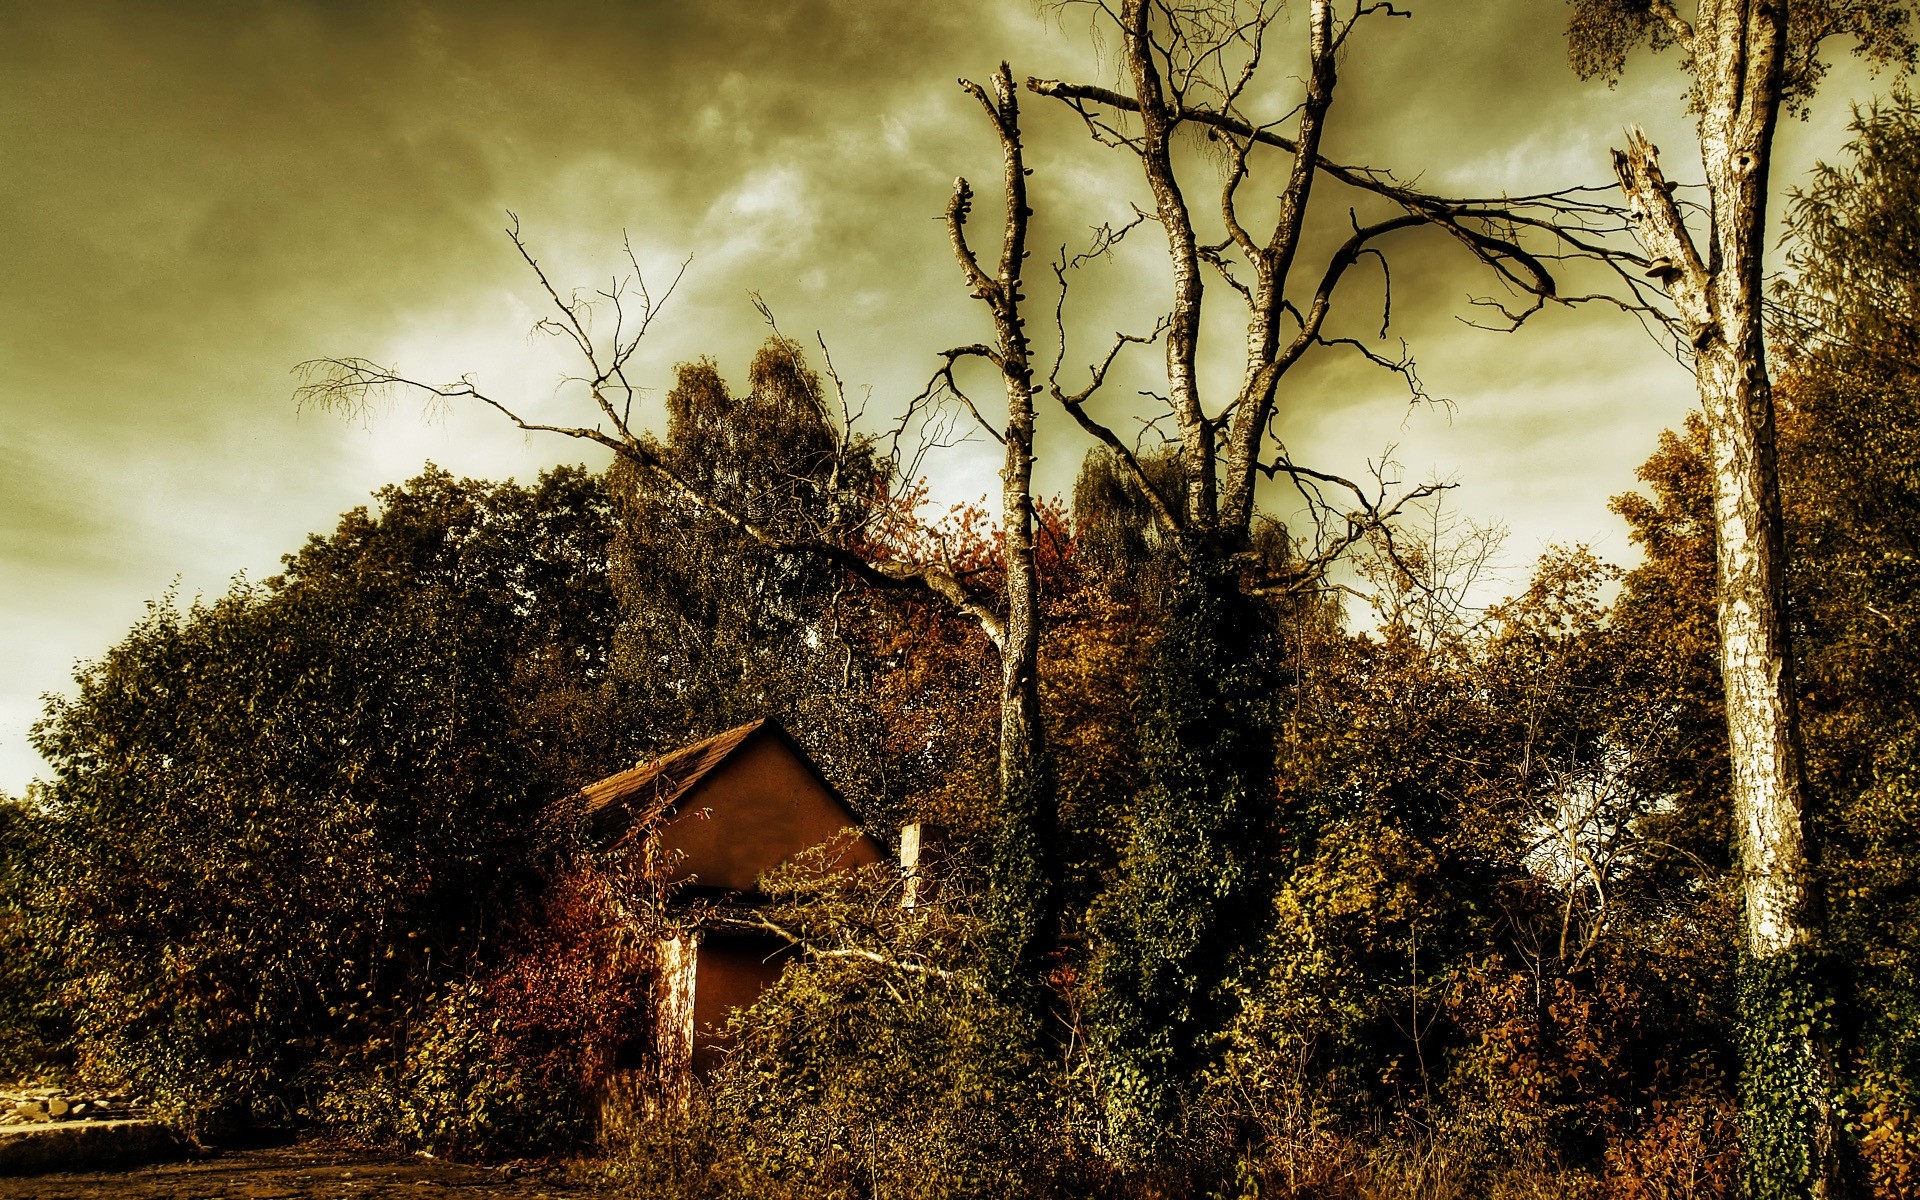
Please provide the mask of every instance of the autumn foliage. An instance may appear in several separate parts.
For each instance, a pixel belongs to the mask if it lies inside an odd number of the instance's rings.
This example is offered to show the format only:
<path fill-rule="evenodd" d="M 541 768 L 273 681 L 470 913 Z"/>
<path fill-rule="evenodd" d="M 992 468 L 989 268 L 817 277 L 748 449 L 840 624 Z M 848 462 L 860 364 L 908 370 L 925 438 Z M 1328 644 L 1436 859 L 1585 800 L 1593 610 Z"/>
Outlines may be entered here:
<path fill-rule="evenodd" d="M 780 980 L 729 1020 L 731 1051 L 681 1115 L 645 1122 L 583 1171 L 630 1195 L 1730 1198 L 1739 1194 L 1735 923 L 1706 438 L 1695 420 L 1661 436 L 1617 510 L 1639 555 L 1629 570 L 1575 546 L 1550 550 L 1507 600 L 1470 607 L 1460 579 L 1485 565 L 1491 539 L 1445 515 L 1355 548 L 1356 604 L 1308 588 L 1278 597 L 1250 587 L 1246 556 L 1196 572 L 1107 454 L 1089 456 L 1072 500 L 1040 508 L 1041 702 L 1059 808 L 1059 922 L 1031 996 L 1011 996 L 988 979 L 987 864 L 995 829 L 997 664 L 982 628 L 920 592 L 863 589 L 832 565 L 745 538 L 725 517 L 641 473 L 556 471 L 529 488 L 422 474 L 288 557 L 284 574 L 186 607 L 166 598 L 51 703 L 35 735 L 55 774 L 0 814 L 0 1068 L 130 1078 L 209 1135 L 266 1122 L 475 1157 L 588 1146 L 604 1084 L 649 1032 L 648 947 L 683 911 L 585 837 L 564 799 L 588 779 L 751 716 L 780 715 L 880 838 L 913 819 L 950 830 L 936 901 L 906 910 L 893 869 L 776 872 L 756 912 L 795 944 Z M 1920 1196 L 1919 712 L 1915 709 L 1920 383 L 1911 360 L 1872 347 L 1915 344 L 1911 307 L 1868 303 L 1916 267 L 1821 275 L 1830 243 L 1863 224 L 1912 236 L 1911 177 L 1920 177 L 1910 105 L 1863 117 L 1860 166 L 1821 178 L 1795 215 L 1825 310 L 1782 332 L 1782 442 L 1807 763 L 1839 1001 L 1818 1015 L 1841 1031 L 1848 1166 L 1864 1195 Z M 662 461 L 770 527 L 954 569 L 991 594 L 1004 548 L 993 511 L 976 503 L 941 511 L 835 420 L 793 343 L 773 342 L 736 392 L 711 361 L 681 369 Z M 1293 551 L 1277 526 L 1255 552 L 1263 579 Z"/>

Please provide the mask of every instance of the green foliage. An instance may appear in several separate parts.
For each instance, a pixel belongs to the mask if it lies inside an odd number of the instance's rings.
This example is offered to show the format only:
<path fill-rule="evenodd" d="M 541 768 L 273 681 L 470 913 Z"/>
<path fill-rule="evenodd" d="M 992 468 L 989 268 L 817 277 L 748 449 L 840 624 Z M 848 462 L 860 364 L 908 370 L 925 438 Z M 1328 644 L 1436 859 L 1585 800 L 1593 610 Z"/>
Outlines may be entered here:
<path fill-rule="evenodd" d="M 1093 584 L 1111 600 L 1156 618 L 1166 611 L 1176 593 L 1180 574 L 1178 553 L 1161 529 L 1147 495 L 1117 455 L 1101 447 L 1089 452 L 1075 481 L 1072 510 L 1075 552 Z M 1162 495 L 1180 495 L 1184 488 L 1184 459 L 1171 451 L 1144 457 L 1140 462 Z"/>
<path fill-rule="evenodd" d="M 1637 0 L 1570 0 L 1568 42 L 1571 66 L 1582 79 L 1601 78 L 1614 82 L 1624 70 L 1628 54 L 1644 44 L 1657 53 L 1673 46 L 1672 30 L 1656 13 L 1652 4 Z"/>
<path fill-rule="evenodd" d="M 1911 65 L 1916 50 L 1911 23 L 1915 9 L 1909 0 L 1800 0 L 1785 9 L 1787 20 L 1781 87 L 1786 110 L 1802 114 L 1829 66 L 1823 51 L 1833 42 L 1851 43 L 1852 52 L 1875 65 Z M 1667 15 L 1650 0 L 1569 0 L 1568 44 L 1571 65 L 1582 78 L 1600 78 L 1616 84 L 1632 51 L 1645 47 L 1657 53 L 1678 45 L 1672 23 L 1684 18 Z M 1689 52 L 1679 65 L 1691 74 L 1697 64 Z"/>
<path fill-rule="evenodd" d="M 1704 421 L 1691 413 L 1680 431 L 1663 431 L 1655 451 L 1636 472 L 1651 494 L 1627 493 L 1612 501 L 1646 560 L 1623 578 L 1620 596 L 1609 618 L 1605 652 L 1619 665 L 1618 679 L 1603 693 L 1608 706 L 1654 714 L 1658 723 L 1646 732 L 1630 769 L 1637 789 L 1664 802 L 1641 819 L 1640 832 L 1646 844 L 1641 883 L 1676 896 L 1726 870 L 1731 862 L 1729 767 L 1719 670 L 1712 482 Z"/>
<path fill-rule="evenodd" d="M 486 923 L 514 904 L 542 853 L 532 816 L 556 779 L 591 777 L 591 739 L 576 739 L 553 696 L 586 694 L 603 668 L 612 604 L 603 584 L 609 506 L 596 481 L 577 471 L 558 471 L 532 489 L 458 481 L 438 471 L 381 493 L 381 514 L 348 513 L 335 534 L 288 558 L 285 575 L 184 611 L 160 601 L 118 646 L 77 674 L 78 694 L 52 700 L 34 738 L 59 775 L 44 791 L 46 904 L 38 914 L 68 971 L 83 1070 L 128 1078 L 183 1107 L 277 1120 L 304 1106 L 326 1065 L 376 1043 L 398 1043 L 408 1014 L 476 952 Z"/>
<path fill-rule="evenodd" d="M 547 1149 L 569 1143 L 579 1130 L 578 1098 L 564 1091 L 547 1093 L 515 1062 L 514 1047 L 499 1035 L 501 1021 L 486 989 L 475 980 L 453 982 L 441 993 L 428 997 L 416 1012 L 390 1098 L 376 1088 L 331 1090 L 322 1098 L 321 1109 L 334 1128 L 353 1131 L 369 1144 L 397 1143 L 451 1156 Z M 366 1103 L 373 1111 L 354 1109 Z"/>
<path fill-rule="evenodd" d="M 1112 601 L 1091 587 L 1076 590 L 1052 604 L 1041 649 L 1042 702 L 1055 771 L 1061 847 L 1057 881 L 1063 908 L 1073 921 L 1086 912 L 1118 861 L 1125 844 L 1128 814 L 1139 782 L 1139 712 L 1132 683 L 1139 675 L 1149 651 L 1150 621 L 1138 608 Z"/>
<path fill-rule="evenodd" d="M 796 939 L 806 953 L 729 1026 L 733 1045 L 711 1088 L 712 1113 L 758 1170 L 820 1196 L 981 1197 L 1044 1193 L 1059 1128 L 1045 1066 L 1032 1055 L 1029 1016 L 995 998 L 982 972 L 981 922 L 960 879 L 942 879 L 933 903 L 902 909 L 897 876 L 888 866 L 830 873 L 831 849 L 803 858 L 765 882 L 773 903 L 760 920 Z"/>
<path fill-rule="evenodd" d="M 1236 1007 L 1227 982 L 1246 967 L 1246 951 L 1259 935 L 1270 894 L 1270 847 L 1274 802 L 1268 616 L 1239 591 L 1237 578 L 1222 564 L 1200 563 L 1182 580 L 1142 682 L 1141 760 L 1143 783 L 1116 876 L 1095 906 L 1092 920 L 1095 937 L 1087 1011 L 1100 1063 L 1104 1104 L 1119 1144 L 1150 1151 L 1175 1129 L 1190 1082 L 1214 1054 L 1213 1041 Z"/>
<path fill-rule="evenodd" d="M 1825 1124 L 1824 1113 L 1837 1097 L 1818 1094 L 1811 1084 L 1828 1073 L 1816 1069 L 1816 1047 L 1834 1045 L 1833 985 L 1837 964 L 1823 951 L 1796 950 L 1764 959 L 1742 958 L 1738 984 L 1739 1120 L 1744 1160 L 1744 1193 L 1748 1200 L 1783 1200 L 1808 1194 L 1816 1182 L 1810 1149 Z"/>
<path fill-rule="evenodd" d="M 1057 946 L 1059 927 L 1056 790 L 1048 755 L 1043 754 L 1038 761 L 1023 761 L 1014 772 L 1003 771 L 988 854 L 989 872 L 986 910 L 988 978 L 996 994 L 1015 1004 L 1030 1006 L 1042 1000 L 1045 960 Z"/>
<path fill-rule="evenodd" d="M 1019 1051 L 1020 1013 L 990 999 L 981 979 L 950 987 L 890 987 L 872 968 L 840 962 L 791 970 L 736 1023 L 740 1033 L 714 1100 L 753 1139 L 768 1171 L 777 1177 L 809 1180 L 821 1195 L 861 1195 L 874 1184 L 889 1194 L 922 1197 L 1009 1195 L 1025 1189 L 1050 1122 L 1034 1064 Z"/>
<path fill-rule="evenodd" d="M 1388 596 L 1379 630 L 1357 637 L 1313 620 L 1298 624 L 1279 727 L 1279 879 L 1269 936 L 1201 1105 L 1190 1110 L 1187 1154 L 1234 1169 L 1281 1194 L 1367 1194 L 1412 1162 L 1432 1169 L 1408 1194 L 1579 1193 L 1658 1196 L 1671 1179 L 1699 1179 L 1704 1195 L 1732 1176 L 1704 1142 L 1729 1110 L 1732 910 L 1721 873 L 1666 846 L 1662 837 L 1683 803 L 1670 782 L 1697 778 L 1682 769 L 1705 704 L 1682 708 L 1696 654 L 1682 636 L 1699 616 L 1661 626 L 1641 596 L 1671 600 L 1694 548 L 1660 518 L 1661 548 L 1687 547 L 1678 563 L 1656 553 L 1611 607 L 1603 599 L 1617 573 L 1580 550 L 1549 552 L 1526 590 L 1475 620 L 1442 602 L 1458 585 L 1435 571 L 1474 569 L 1475 548 L 1403 542 L 1386 582 L 1407 587 L 1406 604 Z M 1629 1162 L 1612 1150 L 1630 1144 L 1645 1152 Z"/>
<path fill-rule="evenodd" d="M 1920 327 L 1911 304 L 1920 293 L 1920 218 L 1911 207 L 1920 190 L 1920 106 L 1902 93 L 1856 114 L 1846 162 L 1821 166 L 1790 208 L 1790 261 L 1796 275 L 1778 331 L 1788 353 L 1776 393 L 1782 406 L 1781 450 L 1810 799 L 1828 915 L 1831 954 L 1848 965 L 1845 1024 L 1856 1042 L 1844 1100 L 1873 1181 L 1893 1196 L 1920 1192 L 1913 1165 L 1912 1096 L 1920 1093 L 1920 925 L 1915 863 L 1920 863 L 1920 705 L 1911 682 L 1920 671 L 1920 370 L 1915 367 Z"/>
<path fill-rule="evenodd" d="M 1242 1007 L 1229 1029 L 1220 1062 L 1207 1076 L 1202 1108 L 1221 1126 L 1222 1151 L 1242 1153 L 1252 1160 L 1286 1163 L 1292 1176 L 1304 1165 L 1342 1157 L 1344 1135 L 1374 1117 L 1384 1076 L 1395 1073 L 1395 1054 L 1379 1037 L 1393 1028 L 1389 1010 L 1397 997 L 1381 954 L 1388 944 L 1408 929 L 1416 874 L 1406 856 L 1419 851 L 1388 829 L 1365 819 L 1325 828 L 1311 857 L 1300 863 L 1278 891 L 1261 976 L 1248 985 Z"/>
<path fill-rule="evenodd" d="M 779 1176 L 761 1153 L 757 1142 L 740 1140 L 725 1117 L 717 1113 L 704 1091 L 696 1090 L 685 1113 L 666 1114 L 638 1125 L 632 1134 L 602 1157 L 574 1162 L 568 1174 L 591 1194 L 633 1200 L 735 1200 L 743 1196 L 760 1200 L 805 1200 L 816 1195 L 809 1178 Z"/>
<path fill-rule="evenodd" d="M 618 528 L 610 553 L 611 581 L 620 609 L 612 667 L 613 725 L 624 733 L 628 756 L 643 757 L 769 714 L 777 714 L 835 778 L 845 780 L 857 809 L 897 812 L 902 797 L 889 793 L 878 744 L 885 734 L 866 702 L 876 668 L 867 621 L 872 606 L 847 601 L 845 572 L 808 553 L 772 549 L 743 536 L 732 521 L 665 479 L 618 459 L 608 475 L 618 506 Z M 827 411 L 828 396 L 796 343 L 774 337 L 753 358 L 745 392 L 735 393 L 709 358 L 681 365 L 667 398 L 668 438 L 653 448 L 667 467 L 695 490 L 781 539 L 854 545 L 872 534 L 887 482 L 881 460 Z"/>
<path fill-rule="evenodd" d="M 542 889 L 538 902 L 491 939 L 490 954 L 467 975 L 450 978 L 416 1003 L 404 1020 L 405 1037 L 377 1037 L 324 1068 L 311 1115 L 331 1133 L 368 1145 L 391 1145 L 468 1158 L 549 1153 L 578 1145 L 592 1129 L 595 1102 L 621 1048 L 646 1032 L 651 941 L 662 927 L 658 884 L 634 877 L 624 855 L 574 855 Z"/>
<path fill-rule="evenodd" d="M 35 870 L 45 849 L 44 820 L 29 802 L 0 795 L 0 1080 L 31 1078 L 64 1066 L 71 1029 L 56 994 L 64 971 L 43 930 L 30 920 L 40 883 Z"/>

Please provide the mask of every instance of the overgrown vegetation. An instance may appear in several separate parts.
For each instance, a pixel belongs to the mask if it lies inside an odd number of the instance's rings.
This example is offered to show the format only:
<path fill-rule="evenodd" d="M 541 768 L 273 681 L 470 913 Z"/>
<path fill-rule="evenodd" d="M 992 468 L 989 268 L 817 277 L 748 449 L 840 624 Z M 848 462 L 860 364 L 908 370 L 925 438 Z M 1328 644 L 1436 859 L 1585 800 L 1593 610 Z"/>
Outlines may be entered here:
<path fill-rule="evenodd" d="M 1710 449 L 1698 419 L 1662 437 L 1617 508 L 1643 560 L 1627 571 L 1574 547 L 1545 554 L 1521 592 L 1483 611 L 1458 599 L 1494 540 L 1429 505 L 1425 532 L 1384 526 L 1354 546 L 1371 612 L 1311 590 L 1261 589 L 1300 552 L 1277 534 L 1228 554 L 1195 553 L 1159 528 L 1145 488 L 1183 489 L 1179 458 L 1088 456 L 1070 512 L 1040 507 L 1041 693 L 1061 816 L 1056 888 L 1066 915 L 1025 994 L 996 985 L 986 873 L 996 832 L 992 736 L 999 691 L 981 625 L 915 592 L 855 587 L 843 568 L 779 542 L 803 534 L 946 562 L 991 582 L 998 532 L 977 507 L 928 524 L 875 445 L 852 436 L 792 341 L 771 340 L 737 395 L 710 361 L 681 368 L 666 440 L 645 450 L 674 473 L 554 471 L 529 488 L 422 474 L 288 557 L 283 574 L 186 607 L 163 598 L 35 726 L 53 778 L 0 805 L 0 1069 L 134 1080 L 212 1134 L 247 1123 L 301 1124 L 372 1143 L 480 1156 L 584 1149 L 620 1056 L 648 1031 L 649 948 L 674 922 L 694 920 L 643 867 L 584 842 L 565 797 L 601 773 L 765 712 L 782 717 L 882 838 L 907 819 L 947 825 L 952 850 L 926 901 L 904 908 L 893 867 L 832 871 L 833 846 L 771 875 L 748 921 L 796 948 L 780 979 L 728 1020 L 728 1053 L 683 1111 L 659 1111 L 574 1168 L 626 1196 L 1732 1197 L 1741 1191 L 1739 1148 L 1791 1185 L 1806 1137 L 1751 1116 L 1840 1105 L 1854 1184 L 1876 1197 L 1920 1196 L 1920 715 L 1912 685 L 1920 614 L 1920 110 L 1904 98 L 1860 114 L 1849 162 L 1821 172 L 1793 210 L 1795 281 L 1782 292 L 1781 452 L 1809 792 L 1831 942 L 1816 955 L 1741 961 L 1719 673 Z M 1832 1044 L 1843 1092 L 1738 1113 L 1757 1066 Z"/>

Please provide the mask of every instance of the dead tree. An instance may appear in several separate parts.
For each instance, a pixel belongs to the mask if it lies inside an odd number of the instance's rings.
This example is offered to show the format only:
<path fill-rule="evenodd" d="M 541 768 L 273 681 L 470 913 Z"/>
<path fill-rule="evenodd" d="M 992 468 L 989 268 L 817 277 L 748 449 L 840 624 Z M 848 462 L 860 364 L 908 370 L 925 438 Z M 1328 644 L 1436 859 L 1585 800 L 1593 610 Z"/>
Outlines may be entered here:
<path fill-rule="evenodd" d="M 1277 0 L 1193 4 L 1162 0 L 1087 1 L 1114 28 L 1129 91 L 1057 80 L 1028 79 L 1029 89 L 1070 106 L 1096 140 L 1137 156 L 1152 202 L 1144 216 L 1162 229 L 1173 274 L 1166 324 L 1166 406 L 1183 466 L 1183 494 L 1162 495 L 1128 444 L 1086 409 L 1085 397 L 1053 392 L 1080 427 L 1118 455 L 1175 541 L 1200 554 L 1235 556 L 1249 545 L 1262 480 L 1285 480 L 1298 490 L 1323 536 L 1283 578 L 1250 581 L 1269 590 L 1316 585 L 1324 569 L 1365 537 L 1387 530 L 1404 505 L 1435 490 L 1427 485 L 1395 498 L 1384 478 L 1365 483 L 1298 465 L 1274 430 L 1285 377 L 1316 349 L 1341 347 L 1403 377 L 1413 397 L 1425 398 L 1412 358 L 1327 332 L 1338 294 L 1352 267 L 1373 262 L 1383 272 L 1382 337 L 1391 314 L 1384 243 L 1418 229 L 1442 233 L 1467 250 L 1508 298 L 1479 300 L 1496 328 L 1515 329 L 1546 306 L 1600 302 L 1645 314 L 1657 297 L 1618 244 L 1625 217 L 1598 186 L 1496 198 L 1449 198 L 1418 192 L 1379 167 L 1338 164 L 1321 153 L 1337 90 L 1340 54 L 1363 22 L 1410 15 L 1381 0 L 1310 0 L 1300 32 L 1305 54 L 1304 89 L 1287 117 L 1268 123 L 1249 114 L 1289 6 Z M 1236 295 L 1244 310 L 1244 352 L 1236 390 L 1211 401 L 1201 393 L 1200 342 L 1210 276 Z M 1327 183 L 1339 186 L 1348 205 L 1350 233 L 1317 261 L 1308 236 L 1310 215 Z M 1204 229 L 1191 180 L 1194 157 L 1179 145 L 1182 129 L 1197 130 L 1225 161 L 1215 172 L 1215 223 Z M 1576 259 L 1599 266 L 1607 286 L 1568 292 L 1556 276 L 1561 264 Z M 1247 186 L 1255 177 L 1280 181 L 1277 206 L 1268 221 L 1255 220 Z"/>
<path fill-rule="evenodd" d="M 1393 523 L 1443 484 L 1401 487 L 1384 463 L 1365 481 L 1297 463 L 1276 430 L 1284 402 L 1303 403 L 1286 378 L 1319 350 L 1355 352 L 1402 379 L 1414 398 L 1426 397 L 1410 356 L 1340 332 L 1335 309 L 1351 302 L 1353 268 L 1378 266 L 1382 339 L 1391 314 L 1386 249 L 1395 239 L 1438 233 L 1464 249 L 1505 296 L 1484 301 L 1493 326 L 1513 330 L 1550 304 L 1610 303 L 1639 313 L 1658 298 L 1618 248 L 1626 218 L 1600 187 L 1490 200 L 1421 194 L 1383 169 L 1334 163 L 1321 150 L 1335 111 L 1342 53 L 1362 26 L 1409 15 L 1385 0 L 1224 0 L 1088 0 L 1083 5 L 1114 39 L 1123 88 L 1032 78 L 1027 87 L 1070 108 L 1094 139 L 1138 160 L 1147 200 L 1106 244 L 1149 223 L 1163 236 L 1172 280 L 1163 311 L 1165 387 L 1153 389 L 1179 470 L 1153 472 L 1149 456 L 1093 411 L 1087 394 L 1049 387 L 1059 406 L 1119 460 L 1177 552 L 1183 573 L 1147 684 L 1142 790 L 1121 872 L 1094 914 L 1093 1015 L 1116 1145 L 1149 1151 L 1177 1123 L 1183 1086 L 1206 1062 L 1210 1035 L 1231 1017 L 1225 980 L 1263 924 L 1272 815 L 1271 667 L 1261 647 L 1272 625 L 1259 600 L 1324 590 L 1328 568 L 1364 539 L 1394 555 Z M 1269 480 L 1294 488 L 1314 527 L 1282 563 L 1257 553 L 1258 490 Z M 1206 394 L 1203 343 L 1215 283 L 1239 302 L 1232 323 L 1241 333 L 1238 381 L 1221 395 Z M 1593 292 L 1564 290 L 1558 275 L 1573 258 L 1591 264 L 1609 283 Z M 1273 105 L 1268 79 L 1292 71 L 1298 92 Z M 1347 218 L 1345 232 L 1323 245 L 1328 206 Z"/>
<path fill-rule="evenodd" d="M 989 274 L 967 239 L 974 194 L 966 178 L 957 179 L 945 214 L 950 243 L 971 294 L 986 306 L 994 324 L 995 342 L 960 346 L 943 352 L 944 364 L 922 397 L 957 396 L 1004 449 L 1002 509 L 1005 620 L 1000 644 L 999 812 L 994 834 L 989 905 L 999 984 L 1007 991 L 1031 991 L 1038 983 L 1040 961 L 1057 933 L 1058 913 L 1053 874 L 1058 859 L 1056 802 L 1041 719 L 1039 681 L 1039 582 L 1034 545 L 1036 517 L 1032 492 L 1035 376 L 1022 308 L 1030 210 L 1017 94 L 1010 68 L 1003 62 L 992 80 L 992 94 L 972 80 L 961 85 L 982 107 L 993 124 L 1002 154 L 1005 218 L 997 270 Z M 996 429 L 961 389 L 954 367 L 967 359 L 981 359 L 996 368 L 1006 397 L 1005 427 Z"/>
<path fill-rule="evenodd" d="M 634 417 L 633 407 L 642 390 L 628 372 L 633 358 L 681 278 L 655 299 L 629 246 L 626 250 L 633 275 L 615 278 L 606 290 L 562 296 L 522 236 L 519 219 L 510 212 L 507 235 L 559 315 L 540 319 L 534 330 L 564 340 L 578 356 L 583 371 L 562 381 L 583 387 L 591 399 L 593 423 L 572 425 L 537 422 L 524 417 L 525 404 L 485 392 L 470 374 L 445 384 L 416 379 L 399 370 L 359 357 L 320 358 L 299 363 L 296 404 L 363 416 L 376 401 L 399 394 L 420 396 L 431 406 L 479 405 L 494 410 L 522 432 L 554 434 L 601 446 L 638 469 L 643 477 L 718 517 L 747 541 L 766 550 L 814 556 L 842 568 L 864 584 L 883 590 L 916 590 L 935 596 L 974 619 L 996 646 L 1004 639 L 1004 619 L 963 573 L 947 563 L 891 557 L 872 548 L 881 541 L 868 525 L 836 536 L 783 533 L 725 503 L 676 470 L 654 438 Z M 602 309 L 611 311 L 612 333 L 597 337 L 593 329 Z M 851 419 L 842 422 L 842 436 L 852 439 Z"/>

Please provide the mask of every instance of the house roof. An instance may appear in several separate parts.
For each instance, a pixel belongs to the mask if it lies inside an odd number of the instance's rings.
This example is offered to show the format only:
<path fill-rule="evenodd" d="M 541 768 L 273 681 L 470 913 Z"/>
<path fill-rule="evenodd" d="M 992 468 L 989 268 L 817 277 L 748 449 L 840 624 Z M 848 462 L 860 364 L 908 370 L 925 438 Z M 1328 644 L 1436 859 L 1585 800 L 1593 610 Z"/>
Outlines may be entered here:
<path fill-rule="evenodd" d="M 613 840 L 630 829 L 650 827 L 698 788 L 721 764 L 759 735 L 777 736 L 837 802 L 840 794 L 780 724 L 771 718 L 764 718 L 734 728 L 587 785 L 578 794 L 589 829 Z"/>

